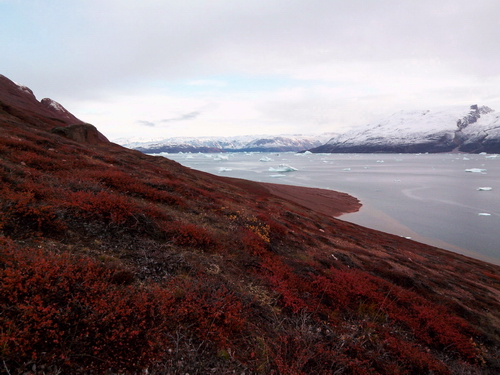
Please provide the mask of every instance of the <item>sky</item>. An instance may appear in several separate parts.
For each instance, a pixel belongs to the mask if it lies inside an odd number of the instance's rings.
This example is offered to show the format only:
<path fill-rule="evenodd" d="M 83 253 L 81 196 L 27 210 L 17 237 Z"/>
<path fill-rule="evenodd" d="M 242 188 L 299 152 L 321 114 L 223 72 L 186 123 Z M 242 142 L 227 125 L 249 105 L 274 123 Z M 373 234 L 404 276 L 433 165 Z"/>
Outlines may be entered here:
<path fill-rule="evenodd" d="M 47 96 L 58 102 L 83 121 L 93 124 L 112 141 L 121 138 L 155 139 L 182 136 L 226 136 L 256 134 L 320 134 L 326 132 L 342 133 L 355 126 L 365 125 L 401 110 L 429 109 L 442 106 L 472 104 L 486 105 L 500 111 L 500 0 L 490 0 L 255 0 L 0 0 L 0 74 L 32 89 L 39 100 Z"/>

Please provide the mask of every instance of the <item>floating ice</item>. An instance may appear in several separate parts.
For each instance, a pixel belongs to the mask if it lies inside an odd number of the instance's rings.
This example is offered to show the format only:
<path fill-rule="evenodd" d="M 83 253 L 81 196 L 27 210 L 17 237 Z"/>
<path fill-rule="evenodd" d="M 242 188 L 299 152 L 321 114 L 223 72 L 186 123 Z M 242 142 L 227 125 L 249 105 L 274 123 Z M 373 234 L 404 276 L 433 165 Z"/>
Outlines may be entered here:
<path fill-rule="evenodd" d="M 219 170 L 219 172 L 223 172 L 232 171 L 232 169 L 230 168 L 221 167 L 217 170 Z"/>
<path fill-rule="evenodd" d="M 220 155 L 213 157 L 213 159 L 214 161 L 229 160 L 229 157 L 225 155 Z"/>
<path fill-rule="evenodd" d="M 487 171 L 486 169 L 476 168 L 472 168 L 470 169 L 466 169 L 465 172 L 474 173 L 483 173 Z"/>
<path fill-rule="evenodd" d="M 286 164 L 280 164 L 278 168 L 269 167 L 269 171 L 274 172 L 288 172 L 297 171 L 298 169 Z"/>
<path fill-rule="evenodd" d="M 492 189 L 492 187 L 480 187 L 476 190 L 481 191 L 491 191 Z"/>
<path fill-rule="evenodd" d="M 491 216 L 491 214 L 489 213 L 479 213 L 478 216 Z"/>
<path fill-rule="evenodd" d="M 346 171 L 350 171 L 352 169 L 350 168 L 345 168 L 342 170 Z"/>
<path fill-rule="evenodd" d="M 275 178 L 287 177 L 286 176 L 282 174 L 278 174 L 276 175 L 270 175 L 270 177 Z"/>
<path fill-rule="evenodd" d="M 384 160 L 378 160 L 375 162 L 380 163 L 384 163 Z"/>
<path fill-rule="evenodd" d="M 266 156 L 263 156 L 263 157 L 259 159 L 262 162 L 270 162 L 275 160 L 273 159 L 272 159 Z"/>

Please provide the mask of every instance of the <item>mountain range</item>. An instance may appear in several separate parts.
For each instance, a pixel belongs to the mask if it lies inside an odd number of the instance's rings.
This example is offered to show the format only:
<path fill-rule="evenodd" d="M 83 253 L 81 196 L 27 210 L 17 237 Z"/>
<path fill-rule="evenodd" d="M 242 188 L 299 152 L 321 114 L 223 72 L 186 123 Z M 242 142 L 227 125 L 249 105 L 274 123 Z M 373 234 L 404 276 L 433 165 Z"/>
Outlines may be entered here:
<path fill-rule="evenodd" d="M 265 135 L 248 135 L 242 136 L 220 137 L 213 136 L 209 137 L 175 137 L 157 140 L 149 140 L 119 139 L 115 140 L 115 142 L 125 147 L 135 149 L 142 152 L 149 153 L 170 153 L 189 152 L 193 153 L 202 152 L 206 153 L 215 152 L 295 152 L 302 151 L 320 146 L 333 137 L 335 133 L 324 133 L 326 134 L 308 136 L 302 135 L 281 135 L 277 136 Z"/>
<path fill-rule="evenodd" d="M 345 222 L 335 217 L 360 209 L 360 201 L 344 193 L 231 179 L 192 170 L 166 158 L 144 154 L 110 142 L 93 126 L 78 119 L 51 100 L 38 101 L 30 90 L 1 76 L 0 89 L 0 372 L 7 374 L 433 374 L 500 374 L 500 266 Z"/>
<path fill-rule="evenodd" d="M 372 123 L 354 128 L 342 134 L 326 133 L 318 135 L 283 135 L 279 136 L 261 135 L 253 135 L 230 137 L 176 137 L 158 140 L 143 140 L 121 139 L 115 141 L 121 145 L 147 153 L 213 152 L 299 152 L 307 150 L 314 153 L 432 153 L 457 151 L 471 153 L 500 153 L 500 115 L 488 106 L 469 105 L 471 106 L 454 106 L 424 110 L 400 111 L 388 117 Z"/>
<path fill-rule="evenodd" d="M 401 111 L 379 121 L 363 126 L 357 127 L 345 133 L 334 137 L 325 144 L 309 151 L 318 153 L 420 153 L 432 153 L 457 151 L 475 153 L 485 152 L 490 153 L 500 153 L 500 115 L 492 109 L 485 106 L 472 105 L 470 106 L 458 106 L 428 110 L 412 111 Z"/>

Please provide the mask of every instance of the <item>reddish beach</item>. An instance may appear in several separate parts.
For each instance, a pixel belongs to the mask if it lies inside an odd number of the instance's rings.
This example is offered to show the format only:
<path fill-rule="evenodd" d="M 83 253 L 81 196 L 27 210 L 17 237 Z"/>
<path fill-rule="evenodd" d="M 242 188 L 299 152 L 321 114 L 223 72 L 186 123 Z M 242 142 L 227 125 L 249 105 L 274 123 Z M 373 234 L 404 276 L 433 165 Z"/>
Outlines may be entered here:
<path fill-rule="evenodd" d="M 288 185 L 262 183 L 263 186 L 272 194 L 284 199 L 292 201 L 314 211 L 336 217 L 346 213 L 350 213 L 358 211 L 361 206 L 360 200 L 348 194 L 331 190 L 304 187 Z"/>

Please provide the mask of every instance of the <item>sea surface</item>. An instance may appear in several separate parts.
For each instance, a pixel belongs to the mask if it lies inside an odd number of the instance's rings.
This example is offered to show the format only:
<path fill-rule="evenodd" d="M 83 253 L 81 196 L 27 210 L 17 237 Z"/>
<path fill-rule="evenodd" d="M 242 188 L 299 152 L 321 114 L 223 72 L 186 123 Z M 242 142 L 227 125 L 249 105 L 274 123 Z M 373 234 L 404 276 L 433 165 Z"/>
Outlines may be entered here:
<path fill-rule="evenodd" d="M 359 199 L 363 205 L 359 212 L 343 215 L 339 219 L 394 234 L 494 263 L 500 264 L 500 156 L 495 155 L 445 154 L 325 154 L 265 153 L 226 153 L 222 154 L 160 154 L 190 168 L 218 175 L 271 183 L 276 183 L 335 190 L 347 193 Z M 287 172 L 279 170 L 295 169 Z"/>

